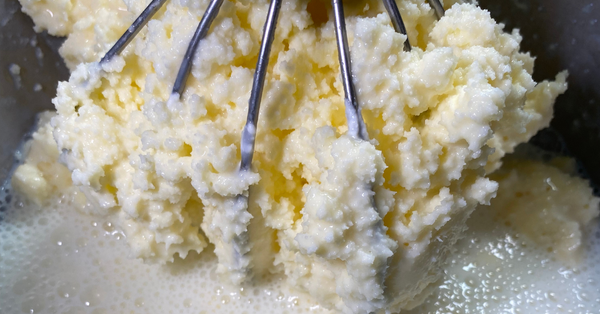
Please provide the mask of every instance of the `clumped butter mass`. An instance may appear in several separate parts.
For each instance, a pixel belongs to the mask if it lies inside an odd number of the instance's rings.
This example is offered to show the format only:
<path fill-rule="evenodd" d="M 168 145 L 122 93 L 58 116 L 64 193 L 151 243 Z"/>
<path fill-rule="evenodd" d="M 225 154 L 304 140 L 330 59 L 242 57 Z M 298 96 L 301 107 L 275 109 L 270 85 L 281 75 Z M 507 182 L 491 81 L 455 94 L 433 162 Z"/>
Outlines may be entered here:
<path fill-rule="evenodd" d="M 125 233 L 134 256 L 153 263 L 163 263 L 206 248 L 208 242 L 215 244 L 220 273 L 231 282 L 242 282 L 249 275 L 235 271 L 219 243 L 240 234 L 250 216 L 249 233 L 252 249 L 246 257 L 256 279 L 269 272 L 284 272 L 290 284 L 310 294 L 324 306 L 346 312 L 398 311 L 419 304 L 427 287 L 440 277 L 442 263 L 464 229 L 466 220 L 478 204 L 489 204 L 499 187 L 488 175 L 500 167 L 502 157 L 550 123 L 554 99 L 566 89 L 566 74 L 559 74 L 554 82 L 537 83 L 532 79 L 533 57 L 519 51 L 520 35 L 507 33 L 483 10 L 472 4 L 447 4 L 447 14 L 439 22 L 426 0 L 398 1 L 414 50 L 403 52 L 404 35 L 396 34 L 380 1 L 347 1 L 346 10 L 354 79 L 371 142 L 358 141 L 346 134 L 343 93 L 338 64 L 333 21 L 326 19 L 327 1 L 284 1 L 273 46 L 258 127 L 252 174 L 238 175 L 240 136 L 246 117 L 249 94 L 269 1 L 225 1 L 209 35 L 200 44 L 182 101 L 167 101 L 187 44 L 209 1 L 170 0 L 121 55 L 102 67 L 95 64 L 143 9 L 147 1 L 124 0 L 44 2 L 21 0 L 25 11 L 33 17 L 38 29 L 68 37 L 60 52 L 73 72 L 69 81 L 59 83 L 55 115 L 37 137 L 53 149 L 55 140 L 58 150 L 52 151 L 69 169 L 72 183 L 86 196 L 94 214 L 110 216 Z M 13 181 L 40 202 L 54 190 L 70 186 L 69 180 L 55 181 L 36 161 L 17 168 Z M 249 216 L 227 217 L 227 200 L 250 187 Z"/>

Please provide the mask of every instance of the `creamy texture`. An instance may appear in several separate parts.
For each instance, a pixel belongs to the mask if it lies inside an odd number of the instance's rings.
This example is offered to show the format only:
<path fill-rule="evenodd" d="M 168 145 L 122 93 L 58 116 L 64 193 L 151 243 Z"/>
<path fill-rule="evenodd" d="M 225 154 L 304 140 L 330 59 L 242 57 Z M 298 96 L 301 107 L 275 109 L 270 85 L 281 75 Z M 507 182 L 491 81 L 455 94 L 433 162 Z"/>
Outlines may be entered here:
<path fill-rule="evenodd" d="M 581 231 L 565 237 L 565 232 L 558 232 L 554 240 L 561 237 L 562 241 L 577 241 L 570 254 L 578 250 L 585 251 L 585 255 L 579 257 L 576 266 L 565 266 L 565 258 L 572 259 L 576 255 L 566 255 L 558 249 L 565 246 L 557 242 L 552 250 L 548 250 L 545 243 L 540 243 L 537 237 L 549 222 L 557 222 L 539 215 L 539 222 L 528 218 L 527 210 L 536 213 L 560 213 L 564 211 L 564 200 L 582 198 L 569 206 L 569 210 L 577 213 L 597 216 L 599 210 L 597 206 L 598 198 L 591 195 L 587 182 L 562 171 L 551 165 L 524 160 L 513 159 L 500 169 L 500 173 L 512 173 L 509 177 L 499 178 L 498 196 L 491 201 L 491 206 L 478 208 L 469 219 L 465 238 L 455 245 L 455 250 L 444 267 L 444 275 L 430 297 L 421 305 L 407 313 L 581 313 L 589 314 L 596 313 L 600 307 L 600 266 L 597 262 L 600 257 L 600 232 L 597 218 L 589 223 L 577 223 L 565 214 L 556 217 L 568 228 Z M 579 190 L 563 184 L 555 190 L 547 191 L 548 183 L 546 179 L 556 180 L 560 177 L 566 183 L 576 185 Z M 511 213 L 510 225 L 502 214 L 507 212 Z M 519 213 L 528 224 L 518 225 Z M 513 195 L 520 192 L 532 195 L 519 198 Z M 526 182 L 514 182 L 515 175 Z M 564 230 L 564 226 L 555 224 L 556 230 Z M 595 204 L 591 209 L 587 207 L 587 202 Z M 548 202 L 548 198 L 554 199 L 556 203 Z M 511 204 L 504 202 L 510 198 Z"/>
<path fill-rule="evenodd" d="M 600 267 L 597 263 L 600 251 L 600 232 L 597 218 L 600 213 L 599 198 L 593 195 L 587 181 L 575 176 L 574 159 L 556 158 L 547 163 L 519 158 L 511 156 L 499 171 L 490 176 L 499 183 L 498 194 L 489 207 L 479 207 L 469 219 L 467 236 L 458 243 L 444 270 L 444 277 L 426 302 L 409 313 L 594 313 L 600 307 Z"/>
<path fill-rule="evenodd" d="M 588 182 L 578 177 L 571 176 L 575 168 L 572 160 L 558 158 L 553 160 L 551 166 L 531 161 L 516 161 L 511 159 L 503 169 L 493 174 L 492 178 L 501 182 L 497 197 L 493 200 L 491 209 L 499 220 L 512 227 L 519 233 L 527 237 L 540 247 L 555 254 L 557 258 L 566 263 L 576 266 L 581 258 L 585 242 L 584 233 L 585 226 L 589 225 L 600 214 L 599 209 L 600 199 L 594 196 Z"/>
<path fill-rule="evenodd" d="M 320 167 L 326 169 L 321 175 L 319 182 L 306 185 L 303 189 L 306 196 L 306 202 L 302 211 L 302 223 L 284 233 L 281 251 L 276 260 L 276 264 L 283 263 L 290 281 L 294 286 L 308 287 L 318 299 L 330 300 L 334 304 L 343 304 L 351 312 L 370 313 L 386 307 L 385 282 L 389 260 L 398 246 L 386 233 L 387 229 L 382 220 L 393 203 L 392 192 L 384 188 L 382 174 L 385 168 L 381 153 L 370 143 L 347 135 L 337 138 L 334 129 L 330 127 L 318 128 L 313 138 L 317 158 Z M 288 267 L 294 263 L 298 263 L 295 268 Z"/>
<path fill-rule="evenodd" d="M 71 175 L 67 168 L 63 165 L 57 162 L 59 157 L 59 153 L 52 135 L 52 128 L 49 122 L 56 113 L 52 112 L 44 112 L 39 115 L 37 125 L 36 131 L 32 134 L 32 138 L 24 144 L 22 155 L 24 155 L 23 164 L 17 167 L 11 178 L 12 187 L 27 196 L 29 200 L 37 206 L 43 206 L 48 204 L 48 199 L 52 199 L 58 195 L 66 200 L 79 204 L 82 209 L 86 208 L 87 202 L 86 198 L 79 192 L 77 188 L 72 186 Z"/>
<path fill-rule="evenodd" d="M 125 235 L 135 257 L 160 264 L 204 250 L 212 242 L 219 261 L 218 271 L 228 281 L 239 283 L 280 271 L 293 286 L 312 295 L 323 306 L 345 312 L 397 311 L 418 305 L 426 295 L 426 288 L 442 276 L 441 266 L 466 227 L 464 223 L 476 206 L 489 203 L 499 185 L 486 176 L 501 165 L 500 159 L 551 121 L 553 100 L 566 89 L 566 74 L 558 74 L 556 82 L 535 83 L 532 79 L 533 57 L 518 51 L 521 38 L 517 32 L 508 35 L 486 12 L 471 4 L 455 4 L 438 23 L 430 6 L 424 0 L 399 1 L 414 51 L 403 52 L 404 35 L 396 34 L 380 1 L 357 1 L 347 5 L 347 20 L 357 92 L 371 142 L 360 142 L 348 135 L 332 20 L 326 21 L 316 13 L 327 8 L 324 2 L 314 1 L 309 11 L 305 0 L 284 2 L 274 42 L 257 132 L 253 171 L 238 173 L 240 142 L 260 36 L 269 2 L 225 2 L 207 38 L 201 42 L 182 101 L 169 100 L 171 86 L 190 38 L 209 1 L 170 1 L 120 56 L 101 67 L 95 63 L 101 56 L 144 8 L 144 1 L 125 1 L 128 11 L 115 18 L 124 8 L 113 0 L 99 6 L 93 2 L 77 2 L 75 6 L 54 6 L 49 9 L 59 20 L 49 18 L 43 3 L 22 2 L 40 28 L 69 37 L 61 50 L 73 71 L 70 81 L 60 83 L 54 103 L 58 112 L 50 127 L 63 163 L 70 169 L 72 183 L 87 196 L 94 213 L 108 216 Z M 30 165 L 17 179 L 27 183 L 40 175 Z M 250 187 L 248 208 L 234 199 Z"/>
<path fill-rule="evenodd" d="M 34 30 L 39 31 L 47 30 L 50 34 L 58 36 L 69 36 L 59 51 L 69 69 L 74 69 L 77 64 L 94 60 L 99 54 L 108 50 L 112 44 L 132 22 L 135 17 L 133 13 L 129 11 L 122 0 L 21 0 L 22 11 L 34 18 L 35 25 Z"/>
<path fill-rule="evenodd" d="M 177 313 L 187 314 L 228 313 L 335 313 L 319 306 L 313 298 L 286 286 L 281 275 L 277 274 L 257 280 L 252 286 L 242 288 L 225 285 L 216 274 L 216 256 L 207 249 L 200 254 L 192 253 L 184 260 L 176 258 L 175 262 L 160 266 L 144 264 L 140 259 L 129 258 L 131 252 L 122 233 L 112 224 L 81 212 L 81 204 L 70 202 L 68 195 L 76 190 L 48 198 L 43 208 L 11 196 L 4 187 L 0 189 L 0 298 L 0 313 L 67 313 L 71 314 L 140 313 L 150 314 Z M 513 227 L 507 227 L 496 213 L 505 209 L 499 201 L 491 200 L 491 208 L 481 206 L 469 218 L 467 236 L 458 242 L 446 265 L 440 285 L 432 286 L 433 293 L 423 304 L 408 313 L 557 313 L 570 312 L 596 314 L 600 301 L 600 266 L 597 262 L 600 257 L 600 232 L 597 221 L 586 228 L 581 244 L 586 253 L 576 267 L 567 267 L 558 260 L 555 252 L 550 252 Z M 542 164 L 512 160 L 500 170 L 509 173 L 524 167 L 532 175 L 542 178 L 550 166 Z M 547 205 L 546 211 L 557 211 L 550 203 L 543 203 L 545 194 L 533 194 L 529 200 L 521 198 L 515 200 Z M 568 199 L 576 195 L 590 198 L 586 189 L 574 191 L 562 188 L 554 192 Z M 544 180 L 535 180 L 527 190 L 543 192 L 548 185 Z M 499 179 L 499 191 L 513 191 L 511 179 Z M 578 205 L 570 207 L 573 211 L 583 212 L 588 210 Z M 563 173 L 573 183 L 584 181 Z"/>

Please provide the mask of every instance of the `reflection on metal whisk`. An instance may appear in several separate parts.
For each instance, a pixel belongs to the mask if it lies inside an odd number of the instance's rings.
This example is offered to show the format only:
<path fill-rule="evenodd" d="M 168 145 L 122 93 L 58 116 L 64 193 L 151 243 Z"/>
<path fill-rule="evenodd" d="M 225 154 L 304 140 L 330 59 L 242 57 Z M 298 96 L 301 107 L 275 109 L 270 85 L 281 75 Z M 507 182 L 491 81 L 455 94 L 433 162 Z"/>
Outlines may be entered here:
<path fill-rule="evenodd" d="M 249 104 L 247 121 L 243 129 L 240 147 L 241 151 L 241 157 L 240 172 L 250 171 L 254 150 L 259 110 L 270 53 L 282 0 L 271 0 L 268 16 L 264 26 L 263 37 L 254 77 Z M 348 46 L 342 0 L 332 0 L 332 4 L 334 13 L 336 37 L 340 67 L 344 87 L 346 114 L 349 134 L 357 138 L 368 141 L 368 133 L 361 114 L 352 77 L 350 53 Z M 406 30 L 397 6 L 394 0 L 383 0 L 396 31 L 406 34 Z M 249 190 L 238 196 L 236 200 L 246 202 L 245 207 L 247 208 Z M 411 48 L 407 37 L 404 49 L 410 52 Z M 432 0 L 438 7 L 443 9 L 438 0 Z"/>
<path fill-rule="evenodd" d="M 156 13 L 162 6 L 167 0 L 152 0 L 149 4 L 145 9 L 136 19 L 133 23 L 104 56 L 99 63 L 104 63 L 109 61 L 116 55 L 120 54 L 123 50 L 147 23 Z"/>
<path fill-rule="evenodd" d="M 274 33 L 277 22 L 277 18 L 282 0 L 271 0 L 269 12 L 264 28 L 263 36 L 252 88 L 249 105 L 247 122 L 242 133 L 241 148 L 241 160 L 240 171 L 246 171 L 250 169 L 253 156 L 259 110 L 270 53 L 270 48 L 274 38 Z M 345 94 L 346 110 L 350 130 L 354 130 L 361 139 L 368 140 L 368 135 L 360 111 L 352 78 L 350 54 L 348 46 L 342 0 L 332 0 L 336 29 L 336 36 L 340 66 Z M 405 26 L 395 0 L 383 0 L 395 30 L 400 33 L 407 35 Z M 430 0 L 439 18 L 444 14 L 444 10 L 439 0 Z M 406 51 L 410 51 L 411 47 L 407 37 L 404 48 Z"/>
<path fill-rule="evenodd" d="M 212 23 L 218 14 L 220 8 L 224 0 L 212 0 L 204 14 L 188 46 L 178 73 L 172 90 L 172 94 L 181 97 L 188 77 L 190 72 L 194 55 L 201 40 L 205 38 L 209 30 Z M 131 41 L 164 4 L 168 0 L 152 0 L 145 9 L 136 19 L 126 31 L 103 57 L 99 63 L 104 63 L 110 61 L 114 56 L 120 54 Z M 397 5 L 395 0 L 382 0 L 391 20 L 396 32 L 408 35 Z M 438 18 L 441 18 L 444 14 L 444 8 L 439 0 L 429 0 Z M 404 44 L 404 51 L 412 51 L 408 37 Z M 259 94 L 262 95 L 263 82 L 256 86 L 260 90 Z M 253 100 L 258 102 L 257 110 L 259 107 L 260 99 Z M 257 64 L 257 71 L 261 59 L 259 55 L 259 64 Z M 280 7 L 282 1 L 277 1 Z M 267 50 L 270 51 L 270 42 Z M 271 28 L 275 30 L 275 24 Z M 258 83 L 255 79 L 254 84 Z M 274 22 L 276 25 L 276 18 Z M 268 59 L 268 53 L 266 57 Z"/>
<path fill-rule="evenodd" d="M 282 4 L 282 0 L 271 0 L 267 18 L 263 30 L 263 36 L 257 63 L 253 79 L 253 83 L 249 101 L 247 121 L 242 133 L 241 146 L 241 160 L 240 171 L 245 171 L 250 170 L 253 156 L 256 132 L 259 112 L 267 69 L 269 61 L 271 47 L 274 39 L 278 16 Z"/>
<path fill-rule="evenodd" d="M 183 93 L 191 68 L 194 55 L 201 40 L 206 37 L 212 23 L 216 17 L 223 2 L 223 0 L 212 0 L 202 18 L 189 44 L 178 72 L 172 91 L 172 97 L 174 96 L 180 98 Z"/>
<path fill-rule="evenodd" d="M 383 0 L 384 5 L 390 17 L 392 23 L 396 32 L 401 33 L 404 35 L 407 35 L 407 31 L 404 24 L 395 0 Z M 411 51 L 411 46 L 408 37 L 407 37 L 404 44 L 404 51 Z"/>
<path fill-rule="evenodd" d="M 188 77 L 190 72 L 194 55 L 201 40 L 205 38 L 210 28 L 212 23 L 216 17 L 224 0 L 212 0 L 208 6 L 189 44 L 178 72 L 172 91 L 172 96 L 181 97 Z M 115 56 L 121 53 L 125 48 L 148 22 L 160 9 L 168 0 L 152 0 L 144 10 L 104 56 L 99 63 L 105 63 L 109 61 Z"/>
<path fill-rule="evenodd" d="M 345 97 L 344 96 L 348 129 L 351 136 L 364 140 L 368 140 L 368 135 L 360 109 L 358 102 L 354 85 L 352 79 L 351 61 L 346 30 L 345 19 L 342 0 L 332 0 L 334 14 L 336 39 L 338 51 L 338 56 Z"/>
<path fill-rule="evenodd" d="M 442 18 L 443 17 L 445 12 L 443 6 L 440 1 L 441 0 L 429 0 L 429 1 L 435 12 L 438 19 Z"/>
<path fill-rule="evenodd" d="M 258 122 L 259 112 L 270 55 L 271 47 L 274 40 L 278 17 L 283 0 L 271 0 L 266 21 L 264 25 L 262 41 L 253 80 L 249 101 L 247 121 L 243 129 L 240 143 L 241 159 L 239 170 L 241 174 L 251 170 Z M 361 140 L 368 140 L 368 133 L 362 117 L 352 77 L 351 59 L 348 44 L 342 0 L 332 0 L 339 61 L 344 91 L 344 97 L 349 135 Z M 202 39 L 206 37 L 212 23 L 217 15 L 224 0 L 212 0 L 202 18 L 187 49 L 172 90 L 171 98 L 180 99 L 190 72 L 194 55 Z M 148 21 L 162 6 L 167 0 L 153 0 L 103 58 L 100 63 L 108 62 L 114 56 L 121 53 L 125 47 Z M 244 274 L 249 273 L 249 269 L 239 269 L 245 267 L 251 267 L 249 263 L 239 261 L 248 259 L 246 255 L 250 250 L 247 231 L 249 220 L 243 232 L 235 236 L 227 243 L 221 242 L 229 258 L 225 258 L 233 265 L 223 265 Z M 382 0 L 396 32 L 407 35 L 407 31 L 395 0 Z M 233 204 L 235 215 L 248 215 L 248 199 L 249 191 L 247 190 L 231 198 L 227 204 Z M 438 18 L 443 16 L 444 10 L 439 0 L 429 0 Z M 411 46 L 407 36 L 404 46 L 404 51 L 411 51 Z M 233 221 L 237 217 L 230 217 Z M 228 263 L 223 260 L 219 263 Z"/>

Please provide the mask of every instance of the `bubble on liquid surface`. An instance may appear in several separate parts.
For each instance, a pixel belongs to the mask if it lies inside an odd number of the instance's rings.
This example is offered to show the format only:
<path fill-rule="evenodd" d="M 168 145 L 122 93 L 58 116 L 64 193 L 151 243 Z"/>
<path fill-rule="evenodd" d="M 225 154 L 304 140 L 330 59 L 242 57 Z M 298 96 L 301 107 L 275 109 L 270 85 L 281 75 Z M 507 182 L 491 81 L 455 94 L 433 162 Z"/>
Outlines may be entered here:
<path fill-rule="evenodd" d="M 280 277 L 272 278 L 271 283 L 258 289 L 256 294 L 249 293 L 243 289 L 222 286 L 216 275 L 216 260 L 211 247 L 200 255 L 192 251 L 185 260 L 177 259 L 174 263 L 164 266 L 144 264 L 141 260 L 129 258 L 129 249 L 122 234 L 112 223 L 82 214 L 68 204 L 61 204 L 58 198 L 51 206 L 41 209 L 32 204 L 12 202 L 0 215 L 3 220 L 0 224 L 0 292 L 0 313 L 43 313 L 47 312 L 70 313 L 199 313 L 203 311 L 210 313 L 216 310 L 220 313 L 254 313 L 256 308 L 265 313 L 301 312 L 328 313 L 309 299 L 298 306 L 297 295 L 279 287 Z M 280 290 L 280 295 L 272 292 Z"/>
<path fill-rule="evenodd" d="M 551 253 L 530 243 L 507 226 L 498 223 L 483 209 L 474 213 L 468 223 L 469 229 L 465 238 L 457 243 L 456 252 L 450 259 L 440 284 L 426 302 L 409 313 L 568 313 L 596 313 L 600 305 L 596 300 L 600 300 L 600 287 L 596 281 L 589 278 L 600 278 L 600 266 L 596 264 L 600 251 L 600 242 L 592 235 L 600 230 L 597 220 L 590 227 L 585 260 L 577 268 L 569 268 L 554 259 Z"/>
<path fill-rule="evenodd" d="M 141 260 L 131 259 L 125 239 L 115 225 L 82 214 L 70 205 L 55 201 L 54 205 L 41 209 L 20 200 L 11 199 L 10 206 L 0 214 L 0 293 L 0 313 L 43 313 L 47 312 L 70 313 L 207 313 L 329 313 L 306 296 L 292 291 L 284 285 L 282 276 L 267 278 L 262 284 L 242 289 L 223 286 L 216 275 L 216 260 L 211 247 L 201 254 L 192 252 L 185 260 L 177 259 L 174 263 L 164 266 L 144 264 Z M 425 303 L 409 313 L 538 313 L 551 312 L 596 313 L 600 305 L 600 264 L 592 262 L 600 259 L 600 230 L 595 225 L 589 231 L 588 254 L 583 264 L 574 269 L 563 266 L 545 249 L 536 248 L 506 226 L 498 223 L 484 210 L 478 210 L 470 220 L 467 237 L 459 242 L 445 269 L 445 276 Z"/>

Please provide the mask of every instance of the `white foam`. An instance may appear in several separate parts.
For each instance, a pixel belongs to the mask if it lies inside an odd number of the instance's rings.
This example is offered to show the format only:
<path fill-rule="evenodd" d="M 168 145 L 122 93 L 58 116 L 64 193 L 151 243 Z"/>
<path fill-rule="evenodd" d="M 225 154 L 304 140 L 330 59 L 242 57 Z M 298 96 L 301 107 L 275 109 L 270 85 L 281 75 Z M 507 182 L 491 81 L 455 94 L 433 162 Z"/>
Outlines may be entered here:
<path fill-rule="evenodd" d="M 424 304 L 411 313 L 597 313 L 600 308 L 600 267 L 598 263 L 600 255 L 600 229 L 596 220 L 589 228 L 588 234 L 593 235 L 588 237 L 586 256 L 583 262 L 575 268 L 569 268 L 557 261 L 552 254 L 524 239 L 507 226 L 495 220 L 486 208 L 481 208 L 473 214 L 468 223 L 469 227 L 466 238 L 457 244 L 457 251 L 450 259 L 440 286 Z"/>
<path fill-rule="evenodd" d="M 282 287 L 281 277 L 266 278 L 265 282 L 243 288 L 225 287 L 219 282 L 216 273 L 216 260 L 211 247 L 204 254 L 191 253 L 185 260 L 177 259 L 175 263 L 167 266 L 147 265 L 140 260 L 129 258 L 129 251 L 122 233 L 115 229 L 112 224 L 80 213 L 68 204 L 60 204 L 58 200 L 52 206 L 42 209 L 15 199 L 9 209 L 1 213 L 0 234 L 0 313 L 196 313 L 282 313 L 287 310 L 295 313 L 326 312 L 306 297 L 301 297 Z"/>
<path fill-rule="evenodd" d="M 131 259 L 123 234 L 110 223 L 80 213 L 63 199 L 56 199 L 53 205 L 41 209 L 11 197 L 3 188 L 0 192 L 1 207 L 7 197 L 11 204 L 0 216 L 0 313 L 203 313 L 328 313 L 308 298 L 285 287 L 280 276 L 263 278 L 261 282 L 242 289 L 222 286 L 216 275 L 216 259 L 210 247 L 200 255 L 192 253 L 184 260 L 178 259 L 174 264 L 166 266 L 146 265 L 141 260 Z M 583 264 L 577 269 L 566 268 L 552 258 L 551 254 L 530 245 L 507 227 L 494 221 L 484 209 L 476 212 L 471 220 L 467 238 L 459 243 L 457 252 L 451 259 L 441 286 L 434 293 L 415 313 L 562 313 L 596 313 L 600 305 L 600 231 L 596 225 L 588 244 L 589 251 Z"/>

